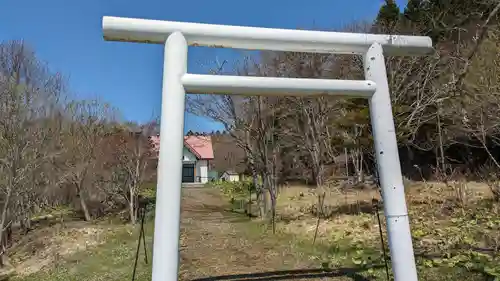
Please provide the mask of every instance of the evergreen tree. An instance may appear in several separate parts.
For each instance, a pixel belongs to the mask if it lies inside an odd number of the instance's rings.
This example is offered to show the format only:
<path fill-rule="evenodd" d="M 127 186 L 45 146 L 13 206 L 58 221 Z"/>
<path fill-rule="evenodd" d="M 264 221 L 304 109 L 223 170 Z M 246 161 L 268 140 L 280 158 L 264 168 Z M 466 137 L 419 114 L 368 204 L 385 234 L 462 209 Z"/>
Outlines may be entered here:
<path fill-rule="evenodd" d="M 409 0 L 406 7 L 404 11 L 404 17 L 412 22 L 419 22 L 421 19 L 421 8 L 422 0 Z"/>
<path fill-rule="evenodd" d="M 397 5 L 394 0 L 386 0 L 385 4 L 380 8 L 378 15 L 374 24 L 378 27 L 378 31 L 385 33 L 390 33 L 393 29 L 397 23 L 400 15 L 400 11 Z"/>

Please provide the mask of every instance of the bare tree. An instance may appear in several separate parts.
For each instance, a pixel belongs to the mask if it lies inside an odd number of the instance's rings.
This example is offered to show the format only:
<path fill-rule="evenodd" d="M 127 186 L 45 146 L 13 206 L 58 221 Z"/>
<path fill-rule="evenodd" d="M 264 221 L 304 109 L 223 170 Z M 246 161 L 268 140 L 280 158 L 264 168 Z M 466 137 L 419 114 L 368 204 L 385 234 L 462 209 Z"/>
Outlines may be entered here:
<path fill-rule="evenodd" d="M 0 170 L 3 176 L 0 184 L 2 204 L 0 226 L 1 258 L 5 252 L 5 240 L 4 231 L 8 231 L 12 223 L 20 221 L 26 222 L 36 206 L 43 201 L 36 197 L 44 193 L 40 189 L 40 180 L 37 175 L 45 164 L 60 153 L 60 149 L 56 146 L 58 134 L 56 124 L 51 120 L 58 110 L 58 103 L 62 90 L 62 80 L 60 76 L 51 74 L 43 64 L 36 59 L 35 54 L 22 42 L 12 41 L 0 44 Z"/>
<path fill-rule="evenodd" d="M 136 224 L 138 213 L 138 197 L 140 188 L 147 179 L 153 174 L 151 170 L 153 167 L 153 150 L 149 136 L 153 133 L 154 127 L 154 123 L 139 126 L 134 124 L 129 124 L 118 136 L 112 144 L 115 148 L 114 155 L 115 160 L 113 168 L 119 170 L 114 172 L 124 175 L 117 184 L 122 186 L 118 188 L 128 204 L 130 221 L 132 224 Z"/>
<path fill-rule="evenodd" d="M 65 125 L 65 139 L 63 144 L 67 155 L 61 160 L 60 167 L 65 174 L 60 181 L 69 184 L 75 188 L 77 198 L 84 216 L 85 220 L 89 221 L 92 219 L 87 202 L 90 198 L 90 189 L 96 179 L 96 168 L 100 142 L 102 142 L 108 128 L 108 122 L 112 113 L 110 107 L 95 100 L 89 101 L 72 102 L 68 105 L 67 110 L 70 120 Z"/>

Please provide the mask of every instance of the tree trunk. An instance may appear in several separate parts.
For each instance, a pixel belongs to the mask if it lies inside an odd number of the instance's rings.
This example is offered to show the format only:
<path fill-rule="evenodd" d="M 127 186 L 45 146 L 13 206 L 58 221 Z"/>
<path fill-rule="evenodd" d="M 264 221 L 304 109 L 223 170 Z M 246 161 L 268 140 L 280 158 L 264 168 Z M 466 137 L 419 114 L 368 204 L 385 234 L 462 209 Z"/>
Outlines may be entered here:
<path fill-rule="evenodd" d="M 439 106 L 437 113 L 437 122 L 438 122 L 437 126 L 439 139 L 439 145 L 440 159 L 441 169 L 442 173 L 446 173 L 445 168 L 446 170 L 445 163 L 445 158 L 444 154 L 443 141 L 441 127 L 440 115 L 441 107 Z"/>
<path fill-rule="evenodd" d="M 263 188 L 263 186 L 259 185 L 258 175 L 253 164 L 253 162 L 250 162 L 251 169 L 252 173 L 252 180 L 255 190 L 257 196 L 256 200 L 259 207 L 259 218 L 265 218 L 267 215 L 267 210 L 265 202 L 266 202 L 265 197 L 266 192 Z"/>
<path fill-rule="evenodd" d="M 129 193 L 130 197 L 129 202 L 129 206 L 130 220 L 131 224 L 135 225 L 136 221 L 135 209 L 134 207 L 135 195 L 134 190 L 132 186 L 130 186 L 129 189 Z"/>
<path fill-rule="evenodd" d="M 136 154 L 135 171 L 133 177 L 132 184 L 129 188 L 130 198 L 129 202 L 130 216 L 130 222 L 135 226 L 137 219 L 137 214 L 138 204 L 138 200 L 136 192 L 139 188 L 141 176 L 141 158 L 142 152 L 141 154 L 140 138 L 136 143 Z"/>
<path fill-rule="evenodd" d="M 79 198 L 81 207 L 83 212 L 85 221 L 91 221 L 92 219 L 89 212 L 88 207 L 86 203 L 85 198 L 84 198 L 82 190 L 79 187 L 78 192 Z"/>
<path fill-rule="evenodd" d="M 346 177 L 350 176 L 349 175 L 349 160 L 348 155 L 347 148 L 344 148 L 345 160 L 345 169 Z"/>
<path fill-rule="evenodd" d="M 135 219 L 136 223 L 139 217 L 139 200 L 137 195 L 136 194 L 134 201 L 135 199 L 134 207 L 135 205 L 134 210 L 134 214 Z"/>
<path fill-rule="evenodd" d="M 260 196 L 261 194 L 260 202 L 261 218 L 264 219 L 269 218 L 269 212 L 271 205 L 271 201 L 270 190 L 269 181 L 266 174 L 262 173 L 261 172 L 262 186 L 261 191 Z"/>
<path fill-rule="evenodd" d="M 263 201 L 264 203 L 263 193 L 261 189 L 260 188 L 257 192 L 257 201 L 256 199 L 259 209 L 259 213 L 258 215 L 261 219 L 265 217 L 266 213 L 265 207 Z"/>
<path fill-rule="evenodd" d="M 77 196 L 79 197 L 80 205 L 81 206 L 85 221 L 91 221 L 92 219 L 87 205 L 84 196 L 83 188 L 87 171 L 87 167 L 86 167 L 76 176 L 77 182 L 76 180 L 75 185 L 77 192 Z"/>
<path fill-rule="evenodd" d="M 4 267 L 4 256 L 6 248 L 5 246 L 6 242 L 4 231 L 5 225 L 7 220 L 7 216 L 8 208 L 9 203 L 12 190 L 12 186 L 10 186 L 4 199 L 4 204 L 2 210 L 0 225 L 0 247 L 1 245 L 0 254 L 0 267 Z"/>
<path fill-rule="evenodd" d="M 273 212 L 273 192 L 274 192 L 270 175 L 264 174 L 266 175 L 262 175 L 263 179 L 264 187 L 266 191 L 264 197 L 265 201 L 266 211 L 267 218 L 274 219 L 272 218 Z"/>
<path fill-rule="evenodd" d="M 364 181 L 364 168 L 363 170 L 364 164 L 363 166 L 364 162 L 363 153 L 364 152 L 360 151 L 359 159 L 360 159 L 359 165 L 358 178 L 358 183 L 363 183 Z"/>
<path fill-rule="evenodd" d="M 24 215 L 20 222 L 21 228 L 23 230 L 24 234 L 27 234 L 31 229 L 31 220 L 29 216 L 30 215 Z"/>
<path fill-rule="evenodd" d="M 272 229 L 274 235 L 276 232 L 276 194 L 274 191 L 270 190 L 269 193 L 271 201 L 271 211 Z"/>
<path fill-rule="evenodd" d="M 268 218 L 269 214 L 269 210 L 271 206 L 271 200 L 269 191 L 267 189 L 263 189 L 261 193 L 261 200 L 260 206 L 261 218 L 266 219 L 264 218 Z"/>
<path fill-rule="evenodd" d="M 356 175 L 357 183 L 361 183 L 364 182 L 364 178 L 363 163 L 364 162 L 362 150 L 360 148 L 356 148 L 352 150 L 351 155 L 353 162 Z"/>

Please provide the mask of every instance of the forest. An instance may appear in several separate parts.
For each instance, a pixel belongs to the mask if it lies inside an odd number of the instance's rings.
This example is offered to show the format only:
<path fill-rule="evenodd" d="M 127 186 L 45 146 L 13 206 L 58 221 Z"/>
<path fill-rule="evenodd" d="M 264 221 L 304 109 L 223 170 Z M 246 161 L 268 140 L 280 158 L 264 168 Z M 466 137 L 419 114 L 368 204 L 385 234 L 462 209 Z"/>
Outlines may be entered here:
<path fill-rule="evenodd" d="M 462 178 L 492 182 L 497 181 L 497 172 L 500 167 L 498 112 L 499 108 L 498 73 L 500 58 L 498 54 L 499 18 L 497 1 L 481 0 L 454 1 L 450 0 L 421 1 L 411 0 L 402 11 L 394 1 L 388 1 L 382 6 L 374 23 L 356 22 L 344 28 L 342 31 L 431 36 L 436 51 L 427 57 L 386 57 L 386 62 L 402 170 L 407 179 L 444 181 Z M 376 176 L 368 101 L 364 99 L 275 97 L 240 97 L 236 96 L 196 95 L 188 98 L 188 111 L 224 124 L 224 134 L 231 137 L 240 152 L 218 153 L 232 156 L 234 162 L 244 163 L 244 172 L 253 176 L 255 185 L 268 200 L 268 206 L 276 200 L 278 186 L 288 182 L 299 182 L 322 186 L 339 176 L 355 177 L 354 184 L 364 183 L 366 179 Z M 261 52 L 258 58 L 245 57 L 234 68 L 226 67 L 226 61 L 214 67 L 213 73 L 259 76 L 346 79 L 363 79 L 362 57 L 351 55 L 311 54 L 287 52 Z M 492 183 L 492 190 L 498 200 L 500 190 Z"/>
<path fill-rule="evenodd" d="M 157 131 L 156 121 L 140 125 L 121 120 L 118 111 L 111 106 L 99 100 L 74 100 L 67 91 L 66 81 L 60 73 L 51 73 L 48 66 L 37 58 L 35 53 L 24 41 L 9 41 L 0 43 L 0 174 L 1 205 L 0 214 L 0 264 L 5 265 L 5 254 L 14 241 L 13 232 L 22 235 L 31 231 L 34 224 L 50 215 L 62 216 L 75 211 L 76 216 L 86 221 L 91 221 L 110 213 L 118 213 L 126 209 L 125 220 L 134 224 L 138 216 L 139 194 L 145 183 L 154 181 L 156 173 L 156 156 L 151 148 L 149 137 Z"/>

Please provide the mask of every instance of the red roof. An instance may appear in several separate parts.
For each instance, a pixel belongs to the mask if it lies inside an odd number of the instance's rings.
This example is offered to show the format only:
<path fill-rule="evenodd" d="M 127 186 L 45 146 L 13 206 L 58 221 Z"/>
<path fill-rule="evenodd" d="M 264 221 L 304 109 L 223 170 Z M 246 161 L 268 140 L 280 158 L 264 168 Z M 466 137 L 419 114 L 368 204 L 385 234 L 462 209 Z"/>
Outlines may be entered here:
<path fill-rule="evenodd" d="M 210 160 L 214 159 L 214 156 L 212 144 L 210 136 L 184 136 L 184 146 L 200 160 Z M 151 136 L 151 140 L 156 151 L 159 151 L 160 141 L 160 136 Z"/>

